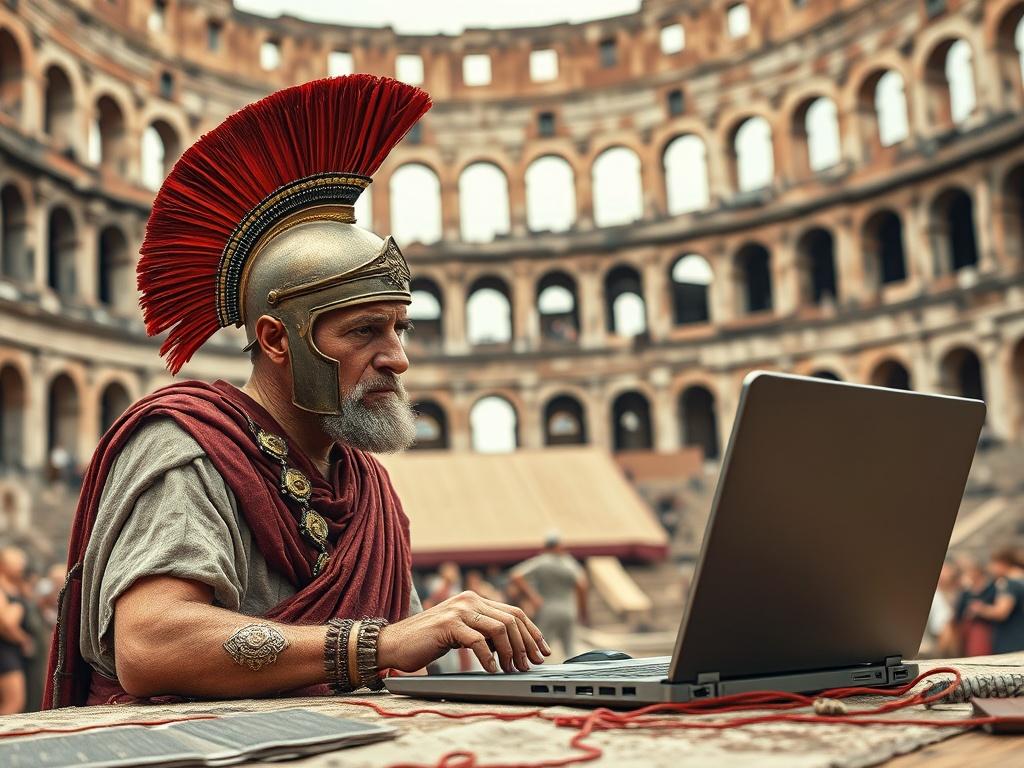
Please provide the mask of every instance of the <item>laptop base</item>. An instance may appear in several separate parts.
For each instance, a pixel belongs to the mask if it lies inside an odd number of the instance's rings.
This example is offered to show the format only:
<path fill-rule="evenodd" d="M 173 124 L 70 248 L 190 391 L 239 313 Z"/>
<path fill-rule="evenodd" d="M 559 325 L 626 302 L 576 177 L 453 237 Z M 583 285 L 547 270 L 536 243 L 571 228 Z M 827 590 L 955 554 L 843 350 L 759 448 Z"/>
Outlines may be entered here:
<path fill-rule="evenodd" d="M 681 703 L 738 693 L 767 690 L 800 693 L 811 693 L 839 687 L 884 687 L 904 684 L 918 675 L 918 665 L 905 663 L 897 656 L 880 663 L 857 665 L 843 668 L 776 675 L 719 680 L 715 674 L 701 675 L 697 683 L 672 683 L 663 675 L 632 677 L 628 674 L 631 667 L 663 662 L 667 671 L 671 656 L 620 662 L 595 662 L 542 666 L 525 673 L 491 675 L 481 672 L 387 678 L 384 685 L 392 693 L 433 700 L 470 701 L 542 705 L 599 706 L 617 708 L 630 708 L 659 703 Z"/>

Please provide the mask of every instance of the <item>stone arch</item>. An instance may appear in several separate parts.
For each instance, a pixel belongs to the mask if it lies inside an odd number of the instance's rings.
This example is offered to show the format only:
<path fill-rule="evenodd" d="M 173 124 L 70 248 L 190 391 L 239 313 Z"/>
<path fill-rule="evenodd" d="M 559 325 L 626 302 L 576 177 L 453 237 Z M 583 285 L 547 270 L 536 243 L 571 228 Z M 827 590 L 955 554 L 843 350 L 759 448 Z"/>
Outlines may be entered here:
<path fill-rule="evenodd" d="M 839 374 L 829 368 L 817 368 L 809 374 L 811 377 L 825 380 L 839 382 L 843 380 Z"/>
<path fill-rule="evenodd" d="M 577 210 L 575 183 L 575 173 L 570 162 L 560 155 L 548 154 L 532 160 L 526 169 L 525 176 L 527 225 L 530 231 L 537 232 L 545 231 L 562 232 L 570 230 L 576 224 Z"/>
<path fill-rule="evenodd" d="M 868 282 L 876 288 L 892 283 L 901 282 L 907 279 L 907 267 L 904 246 L 903 225 L 899 214 L 887 207 L 873 212 L 865 221 L 862 227 L 861 240 L 865 261 L 865 271 Z"/>
<path fill-rule="evenodd" d="M 477 279 L 471 286 L 467 294 L 466 310 L 467 316 L 466 320 L 467 338 L 471 345 L 509 344 L 513 337 L 513 325 L 511 291 L 508 285 L 502 278 L 495 276 L 484 276 Z"/>
<path fill-rule="evenodd" d="M 982 361 L 974 350 L 966 346 L 958 346 L 946 352 L 941 359 L 939 369 L 940 386 L 945 393 L 958 396 L 984 400 L 985 396 L 984 374 Z"/>
<path fill-rule="evenodd" d="M 0 191 L 0 277 L 23 281 L 31 280 L 34 270 L 27 245 L 29 230 L 29 219 L 25 199 L 18 187 L 14 184 L 5 184 Z"/>
<path fill-rule="evenodd" d="M 414 402 L 413 407 L 416 414 L 416 440 L 412 448 L 418 450 L 441 450 L 449 448 L 449 429 L 447 413 L 442 405 L 436 401 L 429 399 L 421 399 Z"/>
<path fill-rule="evenodd" d="M 592 187 L 595 225 L 601 227 L 627 224 L 643 217 L 643 188 L 640 156 L 633 150 L 624 146 L 613 146 L 602 151 L 595 159 L 592 166 Z"/>
<path fill-rule="evenodd" d="M 906 366 L 902 362 L 890 357 L 880 361 L 872 368 L 868 378 L 868 383 L 875 386 L 908 391 L 913 390 L 911 374 Z"/>
<path fill-rule="evenodd" d="M 50 210 L 48 218 L 47 241 L 48 286 L 65 299 L 74 298 L 77 288 L 76 256 L 78 248 L 78 237 L 75 222 L 69 210 L 62 205 L 57 205 Z"/>
<path fill-rule="evenodd" d="M 90 148 L 89 157 L 90 161 L 119 175 L 126 175 L 128 170 L 129 154 L 129 145 L 125 112 L 116 98 L 109 94 L 103 94 L 97 99 L 92 123 L 90 127 Z"/>
<path fill-rule="evenodd" d="M 1001 81 L 1006 86 L 1008 101 L 1012 104 L 1019 106 L 1024 102 L 1024 3 L 1013 3 L 1002 9 L 994 28 L 992 44 Z"/>
<path fill-rule="evenodd" d="M 669 282 L 671 289 L 673 320 L 675 325 L 684 325 L 696 323 L 705 323 L 711 321 L 710 306 L 710 292 L 714 277 L 711 265 L 706 258 L 696 253 L 686 253 L 679 256 L 669 267 Z"/>
<path fill-rule="evenodd" d="M 478 160 L 466 166 L 460 174 L 458 183 L 461 239 L 466 242 L 489 242 L 500 236 L 507 235 L 510 229 L 510 219 L 508 181 L 506 174 L 496 163 Z"/>
<path fill-rule="evenodd" d="M 540 320 L 540 328 L 542 339 L 546 342 L 552 342 L 558 344 L 577 344 L 580 329 L 577 286 L 574 278 L 566 272 L 556 270 L 547 273 L 537 282 L 536 297 L 536 305 Z"/>
<path fill-rule="evenodd" d="M 790 128 L 792 140 L 792 152 L 797 178 L 820 172 L 838 165 L 841 159 L 841 140 L 838 109 L 835 101 L 828 96 L 815 94 L 807 97 L 798 103 L 792 114 Z"/>
<path fill-rule="evenodd" d="M 738 122 L 732 132 L 730 141 L 733 177 L 736 188 L 740 193 L 756 191 L 771 187 L 774 182 L 775 170 L 773 135 L 771 124 L 767 119 L 759 115 L 751 115 Z"/>
<path fill-rule="evenodd" d="M 910 136 L 909 107 L 905 79 L 901 71 L 893 68 L 886 68 L 873 70 L 861 83 L 857 96 L 857 111 L 861 129 L 861 136 L 865 148 L 874 148 L 875 152 L 868 152 L 868 160 L 878 151 L 903 142 Z"/>
<path fill-rule="evenodd" d="M 823 227 L 814 227 L 804 232 L 797 243 L 797 261 L 800 278 L 800 293 L 802 302 L 817 305 L 834 303 L 838 297 L 837 274 L 833 233 Z"/>
<path fill-rule="evenodd" d="M 930 208 L 929 229 L 932 251 L 935 257 L 938 274 L 954 272 L 964 268 L 977 266 L 979 259 L 976 234 L 973 201 L 970 194 L 961 187 L 947 187 L 935 197 Z"/>
<path fill-rule="evenodd" d="M 662 157 L 667 199 L 667 207 L 669 215 L 677 215 L 707 208 L 710 202 L 710 189 L 707 150 L 704 140 L 698 135 L 690 133 L 676 136 L 665 147 Z"/>
<path fill-rule="evenodd" d="M 9 468 L 18 469 L 23 468 L 25 425 L 25 417 L 28 407 L 25 378 L 16 366 L 9 364 L 0 365 L 0 468 Z"/>
<path fill-rule="evenodd" d="M 12 33 L 6 28 L 0 28 L 0 111 L 12 116 L 17 121 L 21 120 L 24 95 L 24 87 L 25 67 L 21 47 Z"/>
<path fill-rule="evenodd" d="M 610 333 L 625 336 L 636 336 L 647 332 L 647 315 L 641 275 L 636 269 L 628 265 L 620 265 L 609 270 L 604 281 L 605 308 L 607 329 Z"/>
<path fill-rule="evenodd" d="M 181 141 L 177 132 L 167 120 L 157 118 L 144 130 L 141 147 L 141 168 L 143 185 L 152 190 L 158 190 L 177 159 L 182 150 Z"/>
<path fill-rule="evenodd" d="M 441 240 L 443 231 L 442 223 L 441 188 L 439 177 L 434 169 L 424 163 L 412 162 L 398 166 L 392 173 L 389 180 L 389 193 L 391 220 L 391 229 L 396 239 L 402 243 L 416 243 L 431 244 Z"/>
<path fill-rule="evenodd" d="M 973 50 L 967 40 L 959 37 L 951 36 L 941 40 L 933 46 L 924 61 L 924 78 L 922 84 L 929 123 L 943 129 L 963 124 L 970 116 L 976 107 L 976 89 L 973 56 Z"/>
<path fill-rule="evenodd" d="M 473 405 L 470 411 L 470 424 L 471 442 L 473 450 L 483 453 L 499 453 L 515 451 L 519 444 L 519 415 L 514 404 L 503 396 L 490 394 L 480 398 Z"/>
<path fill-rule="evenodd" d="M 638 390 L 629 390 L 618 395 L 612 403 L 611 411 L 613 442 L 613 450 L 618 451 L 641 450 L 652 450 L 654 445 L 654 437 L 650 403 L 646 396 Z"/>
<path fill-rule="evenodd" d="M 1002 179 L 1001 216 L 1003 222 L 1004 250 L 1007 257 L 1018 263 L 1024 256 L 1024 162 L 1013 166 Z"/>
<path fill-rule="evenodd" d="M 691 385 L 680 393 L 678 404 L 678 414 L 683 447 L 700 447 L 706 459 L 717 459 L 720 454 L 718 430 L 718 420 L 716 410 L 716 398 L 709 388 L 699 385 Z"/>
<path fill-rule="evenodd" d="M 49 385 L 47 399 L 47 462 L 51 477 L 70 480 L 76 477 L 79 459 L 78 452 L 80 423 L 80 396 L 78 387 L 68 373 L 60 373 L 52 379 Z"/>
<path fill-rule="evenodd" d="M 580 445 L 588 443 L 588 434 L 584 407 L 578 399 L 571 395 L 563 393 L 550 398 L 544 406 L 544 439 L 545 445 Z"/>
<path fill-rule="evenodd" d="M 53 63 L 46 68 L 44 74 L 43 129 L 57 148 L 61 150 L 69 150 L 73 148 L 76 125 L 76 100 L 71 78 L 65 68 L 59 64 Z"/>
<path fill-rule="evenodd" d="M 767 312 L 773 310 L 773 292 L 771 268 L 771 254 L 765 246 L 756 242 L 750 242 L 741 247 L 736 253 L 733 260 L 733 272 L 736 283 L 736 295 L 739 299 L 738 314 L 749 314 L 759 312 Z"/>
<path fill-rule="evenodd" d="M 102 390 L 99 403 L 100 413 L 100 435 L 103 435 L 132 403 L 132 398 L 124 384 L 118 381 L 110 381 Z"/>
<path fill-rule="evenodd" d="M 408 310 L 408 316 L 414 326 L 409 338 L 410 344 L 426 349 L 437 349 L 443 344 L 444 335 L 444 304 L 442 291 L 434 280 L 424 277 L 417 277 L 412 280 L 411 287 L 412 301 Z"/>
<path fill-rule="evenodd" d="M 99 232 L 98 260 L 99 276 L 97 283 L 99 301 L 119 313 L 127 315 L 135 312 L 138 305 L 134 259 L 123 231 L 118 226 L 108 225 Z"/>

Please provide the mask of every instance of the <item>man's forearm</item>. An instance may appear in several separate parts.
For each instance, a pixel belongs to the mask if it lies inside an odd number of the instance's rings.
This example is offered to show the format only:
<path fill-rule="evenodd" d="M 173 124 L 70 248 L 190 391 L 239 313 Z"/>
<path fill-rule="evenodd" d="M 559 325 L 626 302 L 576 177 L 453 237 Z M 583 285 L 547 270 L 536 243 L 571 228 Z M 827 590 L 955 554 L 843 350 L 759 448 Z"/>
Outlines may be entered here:
<path fill-rule="evenodd" d="M 242 615 L 208 604 L 200 593 L 197 600 L 165 590 L 146 588 L 151 594 L 132 594 L 138 587 L 133 587 L 118 603 L 115 618 L 115 658 L 118 680 L 128 693 L 141 696 L 170 694 L 210 697 L 262 696 L 325 682 L 323 651 L 326 628 L 322 626 L 290 626 Z M 223 646 L 239 629 L 254 624 L 266 627 L 262 632 L 249 633 L 239 648 L 229 651 Z M 282 639 L 286 646 L 270 661 Z"/>

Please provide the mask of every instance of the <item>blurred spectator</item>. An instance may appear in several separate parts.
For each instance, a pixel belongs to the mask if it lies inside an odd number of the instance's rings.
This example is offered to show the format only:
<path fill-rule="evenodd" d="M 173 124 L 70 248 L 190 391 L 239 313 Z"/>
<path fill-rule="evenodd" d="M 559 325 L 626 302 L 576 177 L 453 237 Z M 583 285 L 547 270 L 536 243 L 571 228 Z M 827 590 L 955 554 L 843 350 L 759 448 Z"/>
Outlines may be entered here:
<path fill-rule="evenodd" d="M 961 653 L 965 656 L 980 656 L 992 654 L 992 627 L 990 623 L 976 616 L 972 606 L 991 604 L 995 598 L 995 585 L 975 559 L 964 559 L 961 564 L 962 577 L 961 581 L 963 590 L 957 601 L 955 616 L 957 622 Z"/>
<path fill-rule="evenodd" d="M 426 595 L 422 601 L 424 609 L 432 607 L 458 594 L 463 591 L 462 580 L 459 566 L 450 560 L 440 564 L 437 575 L 428 581 Z M 453 649 L 428 666 L 428 671 L 433 674 L 464 671 L 469 669 L 471 664 L 470 659 L 473 654 L 464 649 Z"/>
<path fill-rule="evenodd" d="M 1011 549 L 1002 549 L 993 554 L 987 567 L 994 581 L 994 598 L 991 602 L 975 600 L 968 605 L 968 613 L 992 623 L 992 652 L 997 653 L 1006 653 L 1024 650 L 1024 569 L 1021 565 L 1016 552 Z"/>
<path fill-rule="evenodd" d="M 26 557 L 23 551 L 14 547 L 5 547 L 0 552 L 0 714 L 11 714 L 24 711 L 26 703 L 26 680 L 25 671 L 26 661 L 35 651 L 33 640 L 26 627 L 26 601 L 23 594 L 22 581 L 26 566 Z"/>
<path fill-rule="evenodd" d="M 960 583 L 961 577 L 960 570 L 954 562 L 947 560 L 942 566 L 928 618 L 924 648 L 930 655 L 947 658 L 959 655 L 959 644 L 957 636 L 955 617 L 956 605 L 961 589 Z"/>
<path fill-rule="evenodd" d="M 677 498 L 673 495 L 667 494 L 658 499 L 655 506 L 657 515 L 660 522 L 667 534 L 670 540 L 674 539 L 681 521 L 681 515 Z"/>
<path fill-rule="evenodd" d="M 527 595 L 537 609 L 534 621 L 549 643 L 556 640 L 561 644 L 563 653 L 568 657 L 576 654 L 574 637 L 577 618 L 587 624 L 587 598 L 588 584 L 585 572 L 579 564 L 563 547 L 558 535 L 550 534 L 545 542 L 544 551 L 516 566 L 511 573 L 511 582 Z"/>
<path fill-rule="evenodd" d="M 480 571 L 475 569 L 467 571 L 465 578 L 465 588 L 476 593 L 485 598 L 499 602 L 504 602 L 504 596 L 495 586 L 485 579 Z"/>
<path fill-rule="evenodd" d="M 51 630 L 56 625 L 58 617 L 58 599 L 67 575 L 67 567 L 62 562 L 51 566 L 46 573 L 38 582 L 36 586 L 36 595 L 44 621 Z"/>

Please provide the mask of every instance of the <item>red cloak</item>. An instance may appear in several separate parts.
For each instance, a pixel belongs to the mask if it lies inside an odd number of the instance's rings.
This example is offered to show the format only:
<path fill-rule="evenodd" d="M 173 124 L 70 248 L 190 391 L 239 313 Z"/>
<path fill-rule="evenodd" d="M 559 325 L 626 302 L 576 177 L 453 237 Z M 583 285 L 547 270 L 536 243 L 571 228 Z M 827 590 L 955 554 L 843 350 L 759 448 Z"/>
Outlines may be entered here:
<path fill-rule="evenodd" d="M 330 561 L 317 578 L 311 575 L 318 551 L 300 535 L 294 502 L 286 501 L 279 489 L 281 466 L 260 451 L 249 425 L 249 417 L 263 430 L 288 438 L 285 432 L 267 411 L 240 390 L 225 382 L 185 381 L 160 389 L 136 402 L 104 433 L 88 466 L 75 513 L 68 554 L 69 575 L 59 600 L 59 618 L 50 650 L 44 708 L 102 702 L 89 700 L 92 669 L 80 653 L 81 601 L 81 565 L 93 529 L 104 484 L 118 453 L 143 420 L 168 416 L 195 439 L 231 489 L 257 545 L 270 566 L 296 587 L 296 593 L 268 611 L 265 618 L 292 624 L 322 624 L 333 617 L 381 616 L 393 622 L 402 618 L 409 604 L 411 555 L 408 520 L 385 470 L 370 454 L 338 444 L 334 449 L 329 477 L 324 478 L 305 455 L 289 443 L 288 465 L 302 471 L 314 485 L 309 505 L 328 521 Z M 97 676 L 104 693 L 116 696 L 122 689 Z"/>

